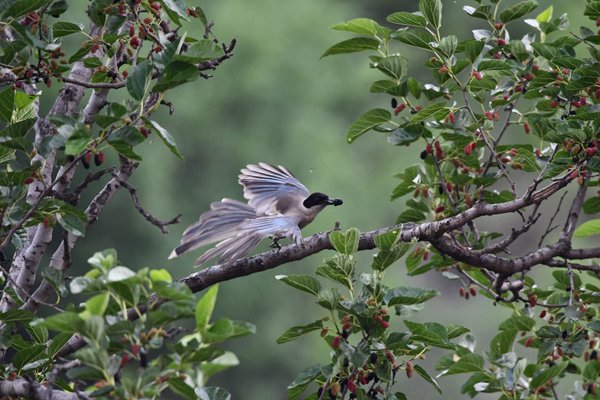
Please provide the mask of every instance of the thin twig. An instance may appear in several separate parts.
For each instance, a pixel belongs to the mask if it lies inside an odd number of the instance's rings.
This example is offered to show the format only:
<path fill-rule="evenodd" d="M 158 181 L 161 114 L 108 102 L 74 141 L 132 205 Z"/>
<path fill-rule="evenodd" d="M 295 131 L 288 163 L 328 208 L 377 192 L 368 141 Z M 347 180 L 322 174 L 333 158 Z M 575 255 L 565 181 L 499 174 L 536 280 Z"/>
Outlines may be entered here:
<path fill-rule="evenodd" d="M 564 198 L 568 192 L 565 192 L 561 197 L 557 208 L 554 214 L 550 220 L 548 224 L 548 226 L 545 232 L 542 236 L 538 244 L 538 248 L 540 248 L 541 247 L 544 240 L 549 233 L 558 227 L 558 225 L 551 227 L 552 224 L 554 220 L 558 214 Z"/>
<path fill-rule="evenodd" d="M 161 230 L 164 235 L 168 234 L 168 230 L 164 227 L 169 225 L 179 223 L 180 221 L 181 214 L 170 220 L 166 221 L 159 220 L 153 216 L 147 211 L 142 207 L 137 197 L 137 189 L 132 186 L 127 182 L 120 179 L 117 173 L 113 170 L 112 174 L 115 179 L 124 187 L 130 192 L 134 205 L 139 212 L 145 217 L 147 221 L 156 226 Z"/>

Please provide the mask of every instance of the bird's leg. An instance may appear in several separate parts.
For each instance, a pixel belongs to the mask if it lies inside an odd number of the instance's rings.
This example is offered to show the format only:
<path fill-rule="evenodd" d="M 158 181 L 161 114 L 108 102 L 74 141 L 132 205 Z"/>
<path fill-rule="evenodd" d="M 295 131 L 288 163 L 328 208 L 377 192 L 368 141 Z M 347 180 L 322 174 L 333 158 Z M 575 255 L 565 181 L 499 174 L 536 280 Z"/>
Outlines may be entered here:
<path fill-rule="evenodd" d="M 272 238 L 272 242 L 269 247 L 275 249 L 276 247 L 278 252 L 279 252 L 281 248 L 281 245 L 278 244 L 278 240 L 280 239 Z"/>

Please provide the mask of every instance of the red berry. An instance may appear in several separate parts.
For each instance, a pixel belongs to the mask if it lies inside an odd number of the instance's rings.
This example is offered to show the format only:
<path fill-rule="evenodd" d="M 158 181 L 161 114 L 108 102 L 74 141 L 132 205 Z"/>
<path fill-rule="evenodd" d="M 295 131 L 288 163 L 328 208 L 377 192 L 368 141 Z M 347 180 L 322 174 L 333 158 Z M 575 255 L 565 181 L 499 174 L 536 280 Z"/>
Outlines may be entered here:
<path fill-rule="evenodd" d="M 133 26 L 131 26 L 129 30 L 129 36 L 132 37 L 135 35 L 135 27 Z"/>
<path fill-rule="evenodd" d="M 500 57 L 501 59 L 500 54 L 496 53 L 493 57 L 495 59 L 500 59 Z"/>
<path fill-rule="evenodd" d="M 595 94 L 595 99 L 598 99 L 596 100 L 600 99 L 600 89 L 598 89 Z"/>
<path fill-rule="evenodd" d="M 525 347 L 530 347 L 531 344 L 533 340 L 533 337 L 529 337 L 525 342 Z"/>
<path fill-rule="evenodd" d="M 158 11 L 159 9 L 160 11 L 160 5 L 156 3 L 152 3 L 151 6 L 154 9 Z"/>
<path fill-rule="evenodd" d="M 580 103 L 582 106 L 586 104 L 587 102 L 586 98 L 585 97 L 581 97 L 579 103 L 580 101 Z"/>
<path fill-rule="evenodd" d="M 569 74 L 569 70 L 566 68 L 565 68 L 562 70 L 563 74 L 567 75 Z"/>
<path fill-rule="evenodd" d="M 16 379 L 17 373 L 15 372 L 11 372 L 13 373 L 10 373 L 7 379 L 9 381 L 14 381 L 15 377 Z"/>
<path fill-rule="evenodd" d="M 509 98 L 509 96 L 507 95 L 505 95 L 503 96 L 504 100 L 508 100 Z"/>
<path fill-rule="evenodd" d="M 139 349 L 139 344 L 137 343 L 136 342 L 133 346 L 132 350 L 132 354 L 135 355 L 138 353 Z"/>
<path fill-rule="evenodd" d="M 525 122 L 524 127 L 526 134 L 529 134 L 530 132 L 530 126 L 527 122 L 526 124 Z"/>
<path fill-rule="evenodd" d="M 493 118 L 493 116 L 491 112 L 485 112 L 485 116 L 490 120 L 494 119 Z"/>
<path fill-rule="evenodd" d="M 464 297 L 465 291 L 463 287 L 460 287 L 459 290 L 459 295 L 462 297 Z"/>
<path fill-rule="evenodd" d="M 454 124 L 456 121 L 456 119 L 453 113 L 450 113 L 448 116 L 451 123 Z"/>
<path fill-rule="evenodd" d="M 436 213 L 440 213 L 440 212 L 444 211 L 445 207 L 446 206 L 438 206 L 435 210 Z"/>
<path fill-rule="evenodd" d="M 531 73 L 527 73 L 526 75 L 525 73 L 525 77 L 526 81 L 530 81 L 534 79 L 535 77 L 536 76 Z"/>
<path fill-rule="evenodd" d="M 126 354 L 127 355 L 124 355 L 121 361 L 120 366 L 122 367 L 128 362 L 130 357 Z"/>
<path fill-rule="evenodd" d="M 432 150 L 432 148 L 431 144 L 428 143 L 426 147 L 426 152 L 427 154 L 431 154 Z"/>
<path fill-rule="evenodd" d="M 425 188 L 422 192 L 424 198 L 428 198 L 429 197 L 428 192 L 427 188 L 426 190 Z"/>
<path fill-rule="evenodd" d="M 515 92 L 522 92 L 523 89 L 522 86 L 516 86 L 515 88 Z"/>
<path fill-rule="evenodd" d="M 50 78 L 46 78 L 46 81 L 45 82 L 48 88 L 50 88 L 52 83 L 52 80 Z"/>
<path fill-rule="evenodd" d="M 539 66 L 538 65 L 534 65 L 532 68 L 532 70 L 537 71 L 539 70 Z"/>
<path fill-rule="evenodd" d="M 559 103 L 557 102 L 559 101 L 554 100 L 556 101 L 554 101 L 550 103 L 550 107 L 553 108 L 557 107 Z M 600 93 L 600 90 L 599 91 Z"/>
<path fill-rule="evenodd" d="M 24 180 L 24 184 L 28 185 L 34 182 L 34 178 L 30 177 L 29 177 Z"/>
<path fill-rule="evenodd" d="M 125 80 L 126 78 L 127 80 L 128 74 L 128 72 L 127 71 L 123 71 L 122 74 Z"/>
<path fill-rule="evenodd" d="M 598 18 L 596 22 L 596 25 L 597 27 L 600 26 L 600 18 Z"/>
<path fill-rule="evenodd" d="M 499 23 L 495 24 L 495 28 L 499 30 L 502 29 L 503 25 L 504 27 L 504 23 L 500 22 L 502 23 Z"/>
<path fill-rule="evenodd" d="M 384 329 L 388 328 L 389 327 L 389 323 L 385 321 L 381 321 L 380 324 Z"/>
<path fill-rule="evenodd" d="M 537 303 L 537 298 L 534 296 L 533 296 L 529 298 L 529 300 L 531 307 L 535 307 Z"/>
<path fill-rule="evenodd" d="M 349 321 L 345 323 L 342 328 L 343 330 L 347 330 L 351 328 L 353 326 L 352 322 Z"/>
<path fill-rule="evenodd" d="M 471 153 L 472 149 L 470 144 L 469 143 L 466 147 L 465 145 L 464 151 L 467 156 L 469 156 Z"/>
<path fill-rule="evenodd" d="M 397 115 L 406 107 L 406 104 L 402 104 L 400 105 L 394 110 L 394 114 Z"/>
<path fill-rule="evenodd" d="M 48 217 L 44 217 L 44 227 L 47 228 L 50 226 L 50 222 Z"/>
<path fill-rule="evenodd" d="M 474 287 L 470 287 L 469 290 L 472 296 L 476 296 L 477 293 Z"/>
<path fill-rule="evenodd" d="M 503 46 L 506 45 L 506 41 L 502 39 L 498 39 L 498 44 L 499 46 Z"/>
<path fill-rule="evenodd" d="M 348 384 L 348 390 L 353 393 L 356 393 L 356 387 L 355 383 L 351 380 L 348 380 L 347 386 Z"/>
<path fill-rule="evenodd" d="M 581 107 L 581 104 L 578 102 L 573 101 L 572 104 L 573 106 L 577 108 Z"/>
<path fill-rule="evenodd" d="M 143 127 L 141 127 L 140 130 L 141 134 L 147 139 L 148 138 L 148 134 L 147 130 Z"/>

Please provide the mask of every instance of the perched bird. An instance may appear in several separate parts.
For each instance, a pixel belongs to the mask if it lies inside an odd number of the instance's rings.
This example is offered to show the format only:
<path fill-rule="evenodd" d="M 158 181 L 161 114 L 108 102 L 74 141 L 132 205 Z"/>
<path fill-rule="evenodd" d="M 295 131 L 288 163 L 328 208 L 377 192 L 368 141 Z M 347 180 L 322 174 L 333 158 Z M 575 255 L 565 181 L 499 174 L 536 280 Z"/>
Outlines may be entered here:
<path fill-rule="evenodd" d="M 248 254 L 266 237 L 272 238 L 273 242 L 270 246 L 280 248 L 278 240 L 288 238 L 298 245 L 302 243 L 301 229 L 307 225 L 328 205 L 337 206 L 343 204 L 341 199 L 332 199 L 320 192 L 310 194 L 306 187 L 297 180 L 291 172 L 282 166 L 276 167 L 265 162 L 258 165 L 248 165 L 239 176 L 239 182 L 244 188 L 244 197 L 249 200 L 247 204 L 239 201 L 226 198 L 219 202 L 211 203 L 211 210 L 201 215 L 199 220 L 185 230 L 179 246 L 170 254 L 169 259 L 176 257 L 205 245 L 218 242 L 216 246 L 205 253 L 196 261 L 195 266 L 197 267 L 220 254 L 217 264 L 227 263 L 229 265 Z"/>

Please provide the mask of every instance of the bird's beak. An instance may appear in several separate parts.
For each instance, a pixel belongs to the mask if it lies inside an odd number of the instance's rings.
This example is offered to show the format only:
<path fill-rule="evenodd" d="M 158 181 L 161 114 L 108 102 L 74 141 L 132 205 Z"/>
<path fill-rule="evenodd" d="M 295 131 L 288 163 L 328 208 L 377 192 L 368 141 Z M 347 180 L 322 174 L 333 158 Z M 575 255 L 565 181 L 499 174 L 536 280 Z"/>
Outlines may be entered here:
<path fill-rule="evenodd" d="M 327 204 L 329 205 L 338 206 L 343 204 L 343 203 L 342 199 L 338 198 L 333 199 L 329 198 L 328 197 Z"/>

